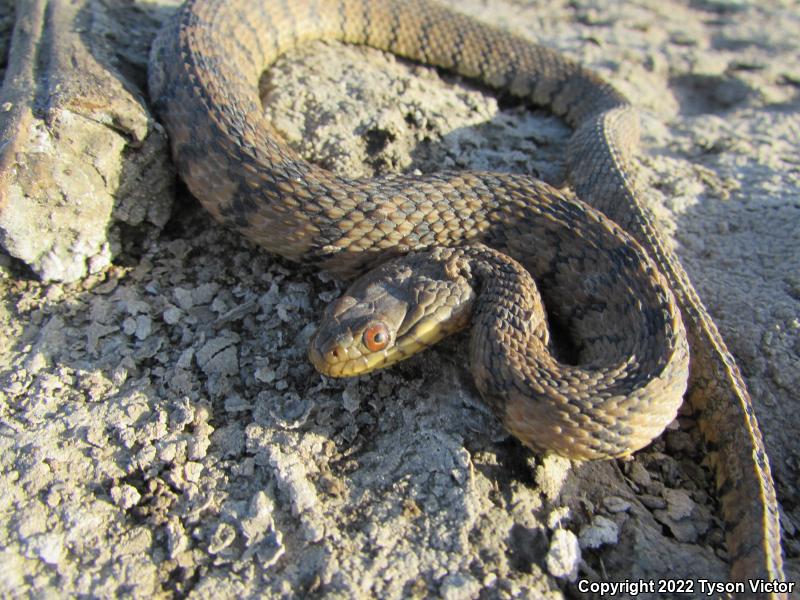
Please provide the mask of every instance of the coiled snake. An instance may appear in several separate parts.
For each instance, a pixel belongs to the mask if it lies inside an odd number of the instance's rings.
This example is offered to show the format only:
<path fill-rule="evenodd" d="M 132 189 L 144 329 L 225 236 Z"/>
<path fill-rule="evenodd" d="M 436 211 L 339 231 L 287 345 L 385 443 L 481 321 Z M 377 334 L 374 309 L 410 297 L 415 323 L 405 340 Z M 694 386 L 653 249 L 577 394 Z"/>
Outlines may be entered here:
<path fill-rule="evenodd" d="M 678 261 L 656 232 L 630 157 L 638 142 L 638 116 L 623 96 L 592 73 L 555 52 L 424 0 L 188 1 L 159 35 L 152 50 L 149 77 L 150 95 L 170 137 L 175 164 L 193 194 L 215 217 L 273 253 L 348 276 L 378 265 L 329 308 L 309 354 L 319 369 L 335 375 L 361 371 L 394 361 L 473 321 L 472 367 L 479 389 L 509 430 L 528 445 L 578 458 L 624 456 L 648 443 L 676 416 L 688 375 L 687 331 L 691 351 L 690 402 L 701 414 L 701 431 L 718 458 L 715 463 L 733 579 L 783 577 L 776 501 L 767 460 L 747 389 L 733 360 Z M 423 177 L 396 175 L 361 181 L 347 180 L 305 161 L 284 144 L 265 118 L 257 91 L 260 75 L 283 51 L 312 39 L 332 39 L 379 48 L 410 59 L 446 68 L 554 111 L 575 129 L 568 146 L 567 172 L 580 201 L 568 199 L 549 186 L 525 176 L 469 172 L 442 172 Z M 538 281 L 552 318 L 572 334 L 579 365 L 564 364 L 549 354 L 544 312 L 528 272 Z M 406 259 L 386 260 L 413 251 Z"/>

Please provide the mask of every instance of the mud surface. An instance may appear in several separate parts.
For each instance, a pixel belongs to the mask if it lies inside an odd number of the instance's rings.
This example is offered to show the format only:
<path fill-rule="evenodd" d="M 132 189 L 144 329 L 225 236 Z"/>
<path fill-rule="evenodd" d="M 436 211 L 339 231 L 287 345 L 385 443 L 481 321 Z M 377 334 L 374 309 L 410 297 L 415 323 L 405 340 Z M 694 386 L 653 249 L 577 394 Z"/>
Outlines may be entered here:
<path fill-rule="evenodd" d="M 349 381 L 322 379 L 306 360 L 306 346 L 322 308 L 342 290 L 342 283 L 270 256 L 215 224 L 178 185 L 176 207 L 160 234 L 134 226 L 118 228 L 116 259 L 73 283 L 43 283 L 19 260 L 0 254 L 0 591 L 13 596 L 69 594 L 180 597 L 190 593 L 226 597 L 263 593 L 270 597 L 559 597 L 576 594 L 579 580 L 686 578 L 726 581 L 726 556 L 712 479 L 691 413 L 684 413 L 663 436 L 629 462 L 579 464 L 536 456 L 506 434 L 482 404 L 471 382 L 464 335 L 386 372 Z M 800 251 L 800 50 L 800 12 L 789 3 L 706 2 L 460 2 L 459 9 L 562 50 L 600 72 L 645 110 L 642 167 L 662 199 L 655 212 L 744 371 L 764 433 L 783 510 L 787 580 L 800 579 L 800 445 Z M 453 168 L 523 171 L 560 185 L 568 129 L 551 115 L 506 102 L 462 80 L 371 50 L 317 42 L 282 59 L 264 78 L 265 107 L 280 130 L 306 157 L 345 175 Z M 91 1 L 115 43 L 115 74 L 142 100 L 147 39 L 176 3 Z M 0 12 L 0 33 L 8 34 L 7 18 Z"/>

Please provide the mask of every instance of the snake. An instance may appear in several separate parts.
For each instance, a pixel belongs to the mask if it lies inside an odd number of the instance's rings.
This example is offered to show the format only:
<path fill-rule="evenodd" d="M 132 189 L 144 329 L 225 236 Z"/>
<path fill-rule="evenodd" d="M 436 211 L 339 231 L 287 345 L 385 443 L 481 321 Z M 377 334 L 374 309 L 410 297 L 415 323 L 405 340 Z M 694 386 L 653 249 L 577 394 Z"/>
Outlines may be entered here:
<path fill-rule="evenodd" d="M 576 459 L 626 457 L 658 436 L 675 417 L 684 395 L 695 412 L 714 469 L 725 532 L 731 580 L 783 579 L 780 527 L 774 485 L 751 398 L 737 365 L 674 252 L 657 229 L 635 160 L 639 142 L 639 114 L 626 97 L 595 73 L 558 52 L 427 0 L 188 0 L 157 34 L 150 53 L 148 84 L 151 102 L 170 139 L 173 161 L 186 186 L 214 218 L 272 253 L 355 280 L 342 297 L 328 306 L 308 354 L 316 368 L 332 376 L 351 376 L 394 363 L 467 326 L 472 327 L 469 356 L 478 390 L 506 428 L 525 445 Z M 566 150 L 566 170 L 572 196 L 524 174 L 458 171 L 348 179 L 309 162 L 288 146 L 266 117 L 259 91 L 260 77 L 281 54 L 313 39 L 368 46 L 446 70 L 559 115 L 573 130 Z M 558 346 L 548 332 L 563 331 L 568 341 Z"/>

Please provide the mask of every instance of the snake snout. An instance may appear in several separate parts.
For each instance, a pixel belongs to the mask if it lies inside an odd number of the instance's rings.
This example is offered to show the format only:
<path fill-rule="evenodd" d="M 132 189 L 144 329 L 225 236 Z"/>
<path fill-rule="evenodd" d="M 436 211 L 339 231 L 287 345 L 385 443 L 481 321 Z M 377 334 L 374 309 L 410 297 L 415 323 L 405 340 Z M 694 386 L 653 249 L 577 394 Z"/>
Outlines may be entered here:
<path fill-rule="evenodd" d="M 320 373 L 334 377 L 342 376 L 341 369 L 348 356 L 346 349 L 348 341 L 341 334 L 337 335 L 327 330 L 324 323 L 311 339 L 308 350 L 308 356 L 314 366 Z M 352 341 L 352 335 L 349 340 Z"/>

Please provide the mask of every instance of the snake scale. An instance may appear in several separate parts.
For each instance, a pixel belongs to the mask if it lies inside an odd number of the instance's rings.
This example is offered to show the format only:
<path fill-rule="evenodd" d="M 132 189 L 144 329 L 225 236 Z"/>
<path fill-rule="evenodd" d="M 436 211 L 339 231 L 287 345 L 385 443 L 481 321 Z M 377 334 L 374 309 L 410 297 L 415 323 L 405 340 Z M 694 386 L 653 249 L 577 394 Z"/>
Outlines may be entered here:
<path fill-rule="evenodd" d="M 777 502 L 763 442 L 741 374 L 675 255 L 657 233 L 631 158 L 638 144 L 638 115 L 625 98 L 597 76 L 558 53 L 425 0 L 189 0 L 159 34 L 150 55 L 149 93 L 170 137 L 175 165 L 188 187 L 214 217 L 274 253 L 348 277 L 378 267 L 355 283 L 345 298 L 330 307 L 311 356 L 319 368 L 343 354 L 330 344 L 344 336 L 324 329 L 351 326 L 359 309 L 357 296 L 375 294 L 375 277 L 404 282 L 424 263 L 436 273 L 422 276 L 423 289 L 433 278 L 465 279 L 491 297 L 467 295 L 466 304 L 483 333 L 472 338 L 471 353 L 477 386 L 512 433 L 530 446 L 580 458 L 623 456 L 651 441 L 676 414 L 690 367 L 688 399 L 700 415 L 700 427 L 713 458 L 733 580 L 783 578 Z M 497 173 L 445 172 L 419 176 L 392 175 L 369 180 L 349 180 L 304 161 L 280 139 L 264 116 L 257 88 L 261 74 L 282 52 L 314 38 L 366 45 L 461 74 L 559 114 L 574 130 L 568 145 L 567 170 L 577 201 L 529 177 Z M 535 277 L 554 317 L 581 340 L 576 349 L 582 367 L 559 363 L 549 355 L 542 305 L 528 271 Z M 411 326 L 404 323 L 366 323 L 364 333 L 352 329 L 345 335 L 380 350 Z M 441 303 L 441 296 L 416 290 L 423 305 Z M 462 327 L 470 319 L 457 308 L 453 328 Z M 377 293 L 392 303 L 401 290 Z M 489 350 L 475 338 L 493 338 Z M 408 258 L 388 260 L 412 250 Z M 658 350 L 647 349 L 656 337 Z"/>

